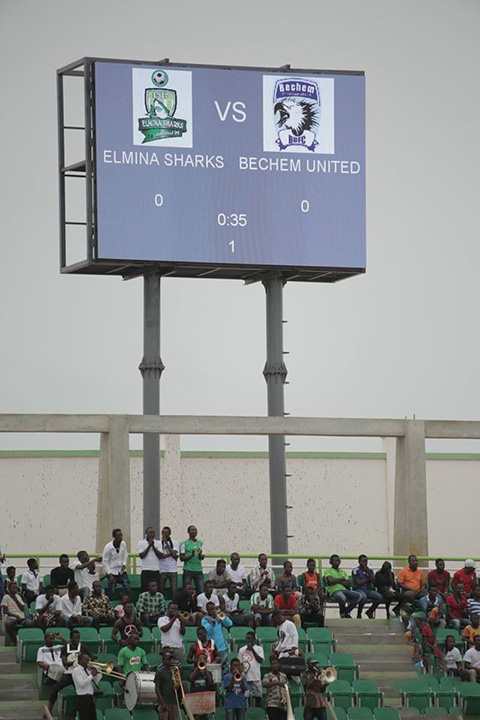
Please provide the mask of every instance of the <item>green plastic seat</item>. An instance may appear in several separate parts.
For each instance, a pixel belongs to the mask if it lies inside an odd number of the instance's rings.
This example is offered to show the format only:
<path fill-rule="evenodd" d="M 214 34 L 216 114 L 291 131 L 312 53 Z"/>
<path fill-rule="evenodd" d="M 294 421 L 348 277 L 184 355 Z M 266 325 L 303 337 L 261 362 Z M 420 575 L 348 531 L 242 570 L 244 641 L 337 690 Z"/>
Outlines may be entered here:
<path fill-rule="evenodd" d="M 382 704 L 383 693 L 379 689 L 378 684 L 373 680 L 355 680 L 352 684 L 352 689 L 357 695 L 360 706 L 367 708 L 374 709 Z"/>
<path fill-rule="evenodd" d="M 347 710 L 347 716 L 348 720 L 373 720 L 373 716 L 371 708 L 366 707 L 352 707 Z"/>
<path fill-rule="evenodd" d="M 140 708 L 142 707 L 133 709 L 132 714 L 132 720 L 158 720 L 158 713 L 152 708 Z"/>
<path fill-rule="evenodd" d="M 427 716 L 439 716 L 446 715 L 448 714 L 447 709 L 448 708 L 442 707 L 426 707 L 424 713 Z"/>
<path fill-rule="evenodd" d="M 152 670 L 155 670 L 162 664 L 163 660 L 162 656 L 158 653 L 153 652 L 147 654 L 147 664 L 150 665 Z"/>
<path fill-rule="evenodd" d="M 149 628 L 143 627 L 143 632 L 141 637 L 140 637 L 138 645 L 145 650 L 146 654 L 155 650 L 154 643 L 151 630 Z"/>
<path fill-rule="evenodd" d="M 91 627 L 79 627 L 81 645 L 90 653 L 98 654 L 100 647 L 100 637 L 98 632 L 95 628 Z"/>
<path fill-rule="evenodd" d="M 95 702 L 96 708 L 104 711 L 108 709 L 113 707 L 114 703 L 114 694 L 112 684 L 108 681 L 103 680 L 98 683 L 98 687 L 99 695 L 95 694 Z"/>
<path fill-rule="evenodd" d="M 17 647 L 17 659 L 23 662 L 30 662 L 35 663 L 36 661 L 38 651 L 45 643 L 43 631 L 37 628 L 22 628 L 18 630 L 17 637 L 18 644 Z"/>
<path fill-rule="evenodd" d="M 99 631 L 100 645 L 103 653 L 112 653 L 117 655 L 120 649 L 119 643 L 111 639 L 112 627 L 100 627 Z"/>
<path fill-rule="evenodd" d="M 251 604 L 249 600 L 240 600 L 239 602 L 239 606 L 243 611 L 244 613 L 249 614 L 251 611 Z"/>
<path fill-rule="evenodd" d="M 58 699 L 58 704 L 59 716 L 62 718 L 70 718 L 75 716 L 77 709 L 77 700 L 75 687 L 70 685 L 64 688 L 59 692 Z M 98 705 L 97 707 L 97 714 L 98 712 Z M 103 717 L 103 710 L 102 715 Z"/>
<path fill-rule="evenodd" d="M 102 710 L 98 710 L 97 708 L 96 712 L 97 720 L 103 720 L 104 717 L 103 712 Z M 75 717 L 75 720 L 80 720 L 78 713 L 77 714 Z M 158 715 L 155 717 L 158 718 Z"/>
<path fill-rule="evenodd" d="M 193 626 L 185 626 L 184 644 L 189 644 L 196 641 L 197 639 L 197 627 Z M 158 632 L 161 633 L 161 631 L 157 628 Z"/>
<path fill-rule="evenodd" d="M 256 629 L 256 635 L 263 645 L 266 642 L 272 643 L 278 641 L 278 633 L 276 627 L 260 627 Z"/>
<path fill-rule="evenodd" d="M 374 720 L 399 720 L 399 714 L 396 708 L 390 707 L 381 707 L 373 709 Z"/>
<path fill-rule="evenodd" d="M 294 708 L 294 714 L 295 720 L 303 720 L 304 708 L 300 706 Z"/>
<path fill-rule="evenodd" d="M 335 707 L 341 707 L 346 710 L 353 705 L 354 695 L 350 682 L 342 679 L 337 679 L 328 686 L 328 694 L 331 698 Z"/>
<path fill-rule="evenodd" d="M 407 717 L 417 717 L 421 715 L 421 713 L 419 709 L 415 707 L 402 707 L 400 711 L 400 718 Z"/>
<path fill-rule="evenodd" d="M 225 707 L 216 707 L 215 714 L 215 720 L 225 720 L 226 716 L 225 709 Z"/>
<path fill-rule="evenodd" d="M 293 708 L 301 706 L 304 695 L 303 686 L 293 682 L 289 680 L 289 689 L 292 707 Z"/>
<path fill-rule="evenodd" d="M 252 630 L 248 627 L 232 627 L 230 630 L 230 636 L 233 642 L 234 648 L 238 650 L 245 642 L 246 634 Z"/>
<path fill-rule="evenodd" d="M 266 712 L 264 708 L 258 707 L 247 707 L 245 715 L 245 720 L 265 720 L 266 716 Z"/>
<path fill-rule="evenodd" d="M 131 716 L 129 711 L 124 708 L 107 708 L 104 713 L 104 720 L 131 720 Z"/>
<path fill-rule="evenodd" d="M 334 710 L 337 720 L 347 720 L 347 716 L 346 711 L 343 707 L 335 706 Z M 328 720 L 335 720 L 335 719 L 328 708 L 327 710 L 327 714 Z"/>
<path fill-rule="evenodd" d="M 461 708 L 457 706 L 453 706 L 448 709 L 448 713 L 450 717 L 461 718 L 459 719 L 463 718 L 463 713 L 462 708 Z"/>
<path fill-rule="evenodd" d="M 353 657 L 346 653 L 331 653 L 329 657 L 330 665 L 334 666 L 337 671 L 338 679 L 341 680 L 346 680 L 351 683 L 357 678 L 357 669 Z"/>
<path fill-rule="evenodd" d="M 330 629 L 326 627 L 322 628 L 316 627 L 309 627 L 306 632 L 308 640 L 309 639 L 312 650 L 324 652 L 328 654 L 334 651 L 334 642 L 333 635 Z"/>

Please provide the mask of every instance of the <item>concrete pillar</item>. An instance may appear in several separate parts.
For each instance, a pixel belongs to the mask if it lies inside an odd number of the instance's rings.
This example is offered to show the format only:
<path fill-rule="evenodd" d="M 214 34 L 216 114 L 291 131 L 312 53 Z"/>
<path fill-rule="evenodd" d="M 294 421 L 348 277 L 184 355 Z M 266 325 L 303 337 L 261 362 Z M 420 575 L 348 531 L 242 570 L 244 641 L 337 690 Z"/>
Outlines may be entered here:
<path fill-rule="evenodd" d="M 162 510 L 161 519 L 161 525 L 169 525 L 172 529 L 172 536 L 176 538 L 186 536 L 186 525 L 190 523 L 190 515 L 187 521 L 184 516 L 184 507 L 189 507 L 189 503 L 185 503 L 183 483 L 182 479 L 181 464 L 180 435 L 164 435 L 164 455 L 162 469 L 162 478 L 160 505 Z M 156 531 L 159 536 L 160 526 Z"/>
<path fill-rule="evenodd" d="M 97 511 L 96 551 L 102 552 L 104 546 L 111 538 L 112 528 L 119 527 L 123 530 L 124 540 L 130 550 L 131 538 L 130 469 L 129 444 L 129 429 L 127 416 L 110 416 L 110 433 L 101 433 Z"/>
<path fill-rule="evenodd" d="M 386 502 L 387 524 L 388 548 L 388 554 L 393 554 L 394 517 L 395 497 L 395 478 L 396 456 L 396 438 L 382 438 L 384 451 L 386 455 L 385 466 L 385 486 Z"/>
<path fill-rule="evenodd" d="M 405 436 L 396 439 L 395 482 L 394 537 L 394 555 L 401 555 L 415 554 L 424 556 L 428 554 L 427 490 L 426 484 L 425 437 L 424 421 L 415 420 L 405 420 Z"/>

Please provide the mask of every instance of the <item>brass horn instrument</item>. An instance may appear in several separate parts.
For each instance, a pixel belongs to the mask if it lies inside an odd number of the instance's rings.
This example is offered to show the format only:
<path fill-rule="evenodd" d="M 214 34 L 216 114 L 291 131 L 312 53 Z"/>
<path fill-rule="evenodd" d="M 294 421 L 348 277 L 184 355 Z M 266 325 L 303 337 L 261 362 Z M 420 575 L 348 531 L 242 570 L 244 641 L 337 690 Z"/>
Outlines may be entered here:
<path fill-rule="evenodd" d="M 204 656 L 199 656 L 197 663 L 197 669 L 201 671 L 203 671 L 206 669 L 207 665 L 207 664 L 206 660 Z"/>
<path fill-rule="evenodd" d="M 222 620 L 226 617 L 226 613 L 221 610 L 218 610 L 216 614 L 217 615 L 217 619 Z"/>
<path fill-rule="evenodd" d="M 90 668 L 94 668 L 100 672 L 108 675 L 115 678 L 124 680 L 126 677 L 126 675 L 122 673 L 114 671 L 114 665 L 113 661 L 109 661 L 104 663 L 89 661 L 87 666 Z"/>
<path fill-rule="evenodd" d="M 241 672 L 238 671 L 234 673 L 233 678 L 236 681 L 234 682 L 239 682 L 242 680 L 242 676 Z"/>
<path fill-rule="evenodd" d="M 181 671 L 178 665 L 171 665 L 171 675 L 175 690 L 179 689 L 181 696 L 181 702 L 184 708 L 188 718 L 188 720 L 195 720 L 193 715 L 191 712 L 187 702 L 186 702 L 184 689 L 181 676 Z M 180 708 L 177 695 L 177 703 L 180 715 Z"/>
<path fill-rule="evenodd" d="M 322 668 L 316 672 L 316 679 L 322 684 L 329 684 L 333 682 L 337 679 L 338 674 L 336 669 L 332 666 L 326 668 Z"/>

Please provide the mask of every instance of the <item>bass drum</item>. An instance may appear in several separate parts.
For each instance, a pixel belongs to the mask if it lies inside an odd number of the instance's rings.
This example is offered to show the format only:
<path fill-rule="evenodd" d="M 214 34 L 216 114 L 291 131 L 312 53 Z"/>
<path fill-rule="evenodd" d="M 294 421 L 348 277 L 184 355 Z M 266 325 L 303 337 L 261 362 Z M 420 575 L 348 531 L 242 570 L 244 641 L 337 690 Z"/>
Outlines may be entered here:
<path fill-rule="evenodd" d="M 152 705 L 156 703 L 155 682 L 155 673 L 151 672 L 131 672 L 127 675 L 125 683 L 125 702 L 126 708 L 130 711 L 140 705 Z"/>

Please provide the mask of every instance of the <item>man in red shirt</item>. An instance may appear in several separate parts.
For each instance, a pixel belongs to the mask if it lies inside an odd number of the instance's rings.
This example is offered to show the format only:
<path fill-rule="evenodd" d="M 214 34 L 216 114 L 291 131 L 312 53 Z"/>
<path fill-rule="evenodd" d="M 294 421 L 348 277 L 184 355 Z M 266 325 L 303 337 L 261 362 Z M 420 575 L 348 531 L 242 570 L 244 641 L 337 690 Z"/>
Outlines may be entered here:
<path fill-rule="evenodd" d="M 459 631 L 462 627 L 466 627 L 469 623 L 468 603 L 462 582 L 457 582 L 453 595 L 448 595 L 446 602 L 447 610 L 446 615 L 446 619 L 449 626 Z"/>
<path fill-rule="evenodd" d="M 431 585 L 435 586 L 437 592 L 445 596 L 448 594 L 449 589 L 450 577 L 451 577 L 449 572 L 445 570 L 445 563 L 443 559 L 437 559 L 435 562 L 436 569 L 428 572 L 427 581 L 428 579 L 428 589 L 431 590 Z"/>
<path fill-rule="evenodd" d="M 476 568 L 476 563 L 471 559 L 466 559 L 464 563 L 464 568 L 461 569 L 455 572 L 452 583 L 454 589 L 458 582 L 462 583 L 464 587 L 465 593 L 467 596 L 471 596 L 476 585 L 477 579 L 475 568 Z"/>
<path fill-rule="evenodd" d="M 298 605 L 296 597 L 293 592 L 292 588 L 290 586 L 286 586 L 281 594 L 277 595 L 274 600 L 274 606 L 276 611 L 281 613 L 285 618 L 293 621 L 297 628 L 301 627 L 301 619 L 298 610 Z"/>
<path fill-rule="evenodd" d="M 422 637 L 423 661 L 424 666 L 427 672 L 432 662 L 432 656 L 439 658 L 444 657 L 437 645 L 435 635 L 430 625 L 426 619 L 417 617 L 416 621 L 421 633 Z"/>

